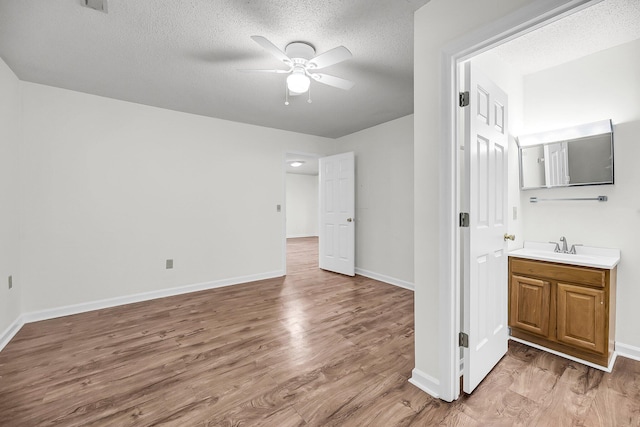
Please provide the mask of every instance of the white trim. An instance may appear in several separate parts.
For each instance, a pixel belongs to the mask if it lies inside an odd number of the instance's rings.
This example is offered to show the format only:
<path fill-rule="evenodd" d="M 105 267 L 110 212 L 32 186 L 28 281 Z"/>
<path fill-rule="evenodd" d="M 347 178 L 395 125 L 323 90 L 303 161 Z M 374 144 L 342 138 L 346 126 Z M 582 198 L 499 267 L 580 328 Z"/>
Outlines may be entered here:
<path fill-rule="evenodd" d="M 0 352 L 20 330 L 24 324 L 23 316 L 18 316 L 7 328 L 0 336 Z"/>
<path fill-rule="evenodd" d="M 637 347 L 617 342 L 615 344 L 615 349 L 619 356 L 621 356 L 635 360 L 640 361 L 640 347 Z"/>
<path fill-rule="evenodd" d="M 440 172 L 439 200 L 440 210 L 439 245 L 441 249 L 439 263 L 439 301 L 441 309 L 438 316 L 439 330 L 438 344 L 439 350 L 439 374 L 442 378 L 440 389 L 440 398 L 446 401 L 456 400 L 460 394 L 458 365 L 457 326 L 460 315 L 460 296 L 459 292 L 460 276 L 459 268 L 460 264 L 457 216 L 457 174 L 457 137 L 456 133 L 457 67 L 459 63 L 496 46 L 602 0 L 537 0 L 508 15 L 460 37 L 441 48 L 441 90 L 440 94 L 442 114 L 440 133 L 439 155 L 441 167 Z"/>
<path fill-rule="evenodd" d="M 292 235 L 286 236 L 286 239 L 294 238 L 298 238 L 315 237 L 319 237 L 318 234 L 299 234 L 301 235 L 295 234 L 297 235 Z"/>
<path fill-rule="evenodd" d="M 436 379 L 416 368 L 412 369 L 412 377 L 408 381 L 412 384 L 435 398 L 440 398 L 439 394 L 435 390 L 440 390 L 440 382 Z"/>
<path fill-rule="evenodd" d="M 205 290 L 240 284 L 283 276 L 282 270 L 264 273 L 196 284 L 141 293 L 125 296 L 93 301 L 32 312 L 24 313 L 21 317 L 23 323 L 27 323 L 71 315 L 96 310 L 161 298 Z"/>
<path fill-rule="evenodd" d="M 356 267 L 355 269 L 355 273 L 360 275 L 366 277 L 373 279 L 389 284 L 410 290 L 414 292 L 414 284 L 410 282 L 377 273 L 366 270 Z"/>
<path fill-rule="evenodd" d="M 618 353 L 614 351 L 610 360 L 608 366 L 604 366 L 593 363 L 558 351 L 554 350 L 548 348 L 516 337 L 510 336 L 509 339 L 543 351 L 577 362 L 599 370 L 601 370 L 610 373 L 612 370 L 616 360 Z"/>

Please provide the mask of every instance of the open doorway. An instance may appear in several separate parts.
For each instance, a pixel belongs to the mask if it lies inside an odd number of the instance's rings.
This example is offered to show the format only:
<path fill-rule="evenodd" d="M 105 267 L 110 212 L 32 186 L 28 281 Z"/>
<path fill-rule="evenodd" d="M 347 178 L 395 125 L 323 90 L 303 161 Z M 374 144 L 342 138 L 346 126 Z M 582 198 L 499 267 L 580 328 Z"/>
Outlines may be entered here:
<path fill-rule="evenodd" d="M 284 233 L 284 257 L 285 267 L 284 271 L 288 274 L 291 266 L 291 256 L 295 256 L 295 265 L 302 263 L 306 265 L 311 261 L 311 256 L 316 268 L 318 264 L 318 258 L 319 196 L 318 192 L 319 184 L 318 178 L 319 172 L 319 156 L 315 154 L 292 152 L 286 152 L 284 162 L 285 180 L 285 199 L 284 216 L 285 220 Z M 309 261 L 298 259 L 304 255 Z M 296 254 L 289 254 L 292 250 Z"/>
<path fill-rule="evenodd" d="M 509 243 L 509 250 L 522 247 L 525 236 L 535 236 L 545 241 L 569 232 L 587 239 L 593 236 L 580 230 L 598 228 L 578 225 L 602 214 L 587 206 L 581 207 L 563 206 L 567 211 L 580 209 L 580 219 L 571 221 L 572 228 L 567 226 L 567 222 L 557 221 L 557 207 L 541 208 L 531 205 L 527 199 L 532 193 L 520 192 L 518 154 L 515 136 L 527 133 L 540 132 L 611 117 L 616 124 L 622 122 L 628 113 L 617 106 L 626 98 L 611 95 L 611 103 L 602 102 L 611 93 L 625 93 L 631 79 L 624 79 L 625 74 L 615 74 L 615 78 L 608 78 L 623 67 L 614 64 L 626 64 L 626 58 L 635 51 L 640 34 L 636 27 L 627 29 L 617 23 L 637 12 L 639 7 L 623 0 L 598 3 L 579 10 L 505 43 L 473 56 L 469 60 L 477 70 L 482 70 L 509 93 L 509 150 L 508 233 L 517 240 Z M 588 194 L 589 189 L 583 187 L 565 195 Z M 587 33 L 598 43 L 586 43 L 582 40 Z M 595 30 L 588 24 L 597 20 L 602 24 Z M 590 87 L 589 96 L 580 97 L 585 87 Z M 461 308 L 468 295 L 461 291 Z M 611 247 L 616 245 L 615 237 L 606 236 L 611 240 Z M 591 366 L 584 358 L 579 362 Z M 544 55 L 535 55 L 531 52 L 544 52 Z M 461 319 L 466 315 L 463 308 Z M 577 215 L 564 215 L 573 218 Z M 622 83 L 613 83 L 615 79 Z"/>
<path fill-rule="evenodd" d="M 439 392 L 439 397 L 449 401 L 457 399 L 460 394 L 460 384 L 459 345 L 461 292 L 459 287 L 450 284 L 460 284 L 463 269 L 460 242 L 460 227 L 458 203 L 459 196 L 457 183 L 460 160 L 456 142 L 457 125 L 456 114 L 459 100 L 458 85 L 456 72 L 458 65 L 485 51 L 506 41 L 515 38 L 596 2 L 585 0 L 558 5 L 533 3 L 521 11 L 497 20 L 482 30 L 467 34 L 446 45 L 441 49 L 443 69 L 440 88 L 441 92 L 443 125 L 441 129 L 442 140 L 440 158 L 445 167 L 440 187 L 441 221 L 441 264 L 444 266 L 439 289 L 440 304 L 439 353 L 439 370 L 442 375 L 435 387 Z M 417 375 L 415 381 L 419 383 L 430 383 L 430 379 L 424 380 Z"/>

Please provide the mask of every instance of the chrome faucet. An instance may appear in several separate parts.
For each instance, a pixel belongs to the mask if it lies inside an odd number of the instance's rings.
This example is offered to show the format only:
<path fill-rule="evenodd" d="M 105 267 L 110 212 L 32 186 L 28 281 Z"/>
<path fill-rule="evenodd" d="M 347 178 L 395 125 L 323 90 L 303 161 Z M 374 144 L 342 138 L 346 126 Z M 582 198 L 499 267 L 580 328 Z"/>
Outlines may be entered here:
<path fill-rule="evenodd" d="M 560 239 L 560 242 L 562 242 L 562 247 L 561 252 L 563 253 L 567 253 L 569 252 L 567 242 L 566 237 L 562 236 Z"/>
<path fill-rule="evenodd" d="M 569 251 L 569 254 L 576 254 L 576 247 L 579 246 L 584 246 L 581 244 L 574 244 Z"/>
<path fill-rule="evenodd" d="M 555 242 L 549 242 L 549 243 L 555 244 L 554 252 L 557 253 L 576 254 L 576 247 L 578 246 L 582 246 L 582 244 L 574 244 L 572 245 L 570 251 L 568 248 L 566 237 L 562 236 L 559 241 L 562 242 L 562 247 L 560 247 L 559 243 Z"/>

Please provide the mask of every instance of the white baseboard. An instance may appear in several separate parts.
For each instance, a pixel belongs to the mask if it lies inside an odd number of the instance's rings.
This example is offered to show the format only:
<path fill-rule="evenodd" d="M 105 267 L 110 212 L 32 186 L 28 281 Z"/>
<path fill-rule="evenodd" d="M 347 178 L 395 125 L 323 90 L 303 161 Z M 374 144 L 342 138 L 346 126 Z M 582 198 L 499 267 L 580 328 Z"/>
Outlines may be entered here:
<path fill-rule="evenodd" d="M 293 235 L 287 235 L 286 237 L 287 239 L 292 238 L 301 238 L 314 237 L 318 237 L 318 234 L 295 234 Z"/>
<path fill-rule="evenodd" d="M 393 285 L 404 288 L 409 290 L 414 291 L 414 284 L 403 280 L 384 275 L 366 270 L 356 267 L 355 269 L 355 273 L 373 279 Z"/>
<path fill-rule="evenodd" d="M 577 362 L 590 367 L 604 371 L 610 373 L 612 370 L 618 355 L 618 351 L 614 351 L 609 362 L 608 366 L 602 366 L 567 354 L 554 350 L 548 348 L 522 339 L 510 336 L 509 339 L 526 345 L 532 347 L 545 351 L 570 360 Z"/>
<path fill-rule="evenodd" d="M 615 345 L 615 349 L 619 356 L 621 356 L 635 360 L 640 361 L 640 348 L 622 343 L 616 342 Z"/>
<path fill-rule="evenodd" d="M 23 327 L 24 323 L 22 316 L 18 316 L 8 327 L 0 336 L 0 351 L 4 348 L 19 331 Z"/>
<path fill-rule="evenodd" d="M 439 393 L 435 390 L 439 390 L 440 386 L 440 382 L 436 379 L 423 372 L 416 368 L 412 369 L 412 377 L 408 381 L 412 384 L 433 397 L 439 399 Z"/>
<path fill-rule="evenodd" d="M 36 311 L 24 313 L 10 325 L 8 329 L 0 336 L 0 349 L 1 351 L 25 323 L 40 321 L 96 310 L 144 301 L 222 287 L 246 283 L 261 280 L 284 276 L 284 272 L 281 270 L 232 278 L 165 289 L 106 299 Z"/>

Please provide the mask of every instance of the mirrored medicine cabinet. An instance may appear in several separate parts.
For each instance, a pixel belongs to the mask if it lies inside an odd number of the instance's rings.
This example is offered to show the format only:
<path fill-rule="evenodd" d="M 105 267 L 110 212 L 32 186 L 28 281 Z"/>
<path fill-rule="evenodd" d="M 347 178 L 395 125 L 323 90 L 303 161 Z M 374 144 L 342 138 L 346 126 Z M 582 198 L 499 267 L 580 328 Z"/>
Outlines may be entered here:
<path fill-rule="evenodd" d="M 531 189 L 608 184 L 614 184 L 614 168 L 613 131 L 611 119 L 548 132 L 526 135 L 516 138 L 519 148 L 520 172 L 520 187 L 524 190 Z"/>

